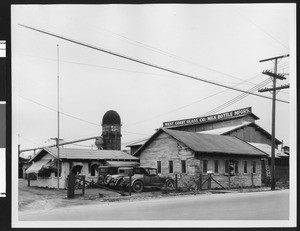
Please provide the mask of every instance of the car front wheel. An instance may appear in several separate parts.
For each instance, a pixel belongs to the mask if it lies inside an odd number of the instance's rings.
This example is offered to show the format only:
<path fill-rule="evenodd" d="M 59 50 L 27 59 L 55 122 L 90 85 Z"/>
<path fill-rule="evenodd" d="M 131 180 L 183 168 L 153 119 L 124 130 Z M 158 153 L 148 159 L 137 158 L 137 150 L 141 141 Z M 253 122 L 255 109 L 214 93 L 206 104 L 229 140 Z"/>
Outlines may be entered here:
<path fill-rule="evenodd" d="M 132 187 L 134 192 L 138 192 L 136 193 L 142 192 L 144 187 L 143 182 L 139 181 L 136 181 L 134 182 Z"/>

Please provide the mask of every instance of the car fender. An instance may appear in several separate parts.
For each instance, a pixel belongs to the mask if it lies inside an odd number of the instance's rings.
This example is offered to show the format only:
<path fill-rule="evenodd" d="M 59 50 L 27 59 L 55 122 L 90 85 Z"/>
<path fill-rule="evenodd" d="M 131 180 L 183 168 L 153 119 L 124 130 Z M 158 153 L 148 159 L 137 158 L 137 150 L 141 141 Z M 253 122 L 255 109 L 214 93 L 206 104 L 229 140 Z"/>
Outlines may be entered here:
<path fill-rule="evenodd" d="M 169 177 L 168 176 L 165 180 L 166 183 L 168 180 L 172 180 L 175 181 L 173 178 Z"/>
<path fill-rule="evenodd" d="M 175 184 L 175 180 L 173 178 L 169 177 L 167 177 L 164 182 L 165 185 L 169 180 L 170 180 L 174 182 Z"/>
<path fill-rule="evenodd" d="M 121 176 L 117 178 L 115 184 L 115 186 L 119 185 L 120 181 L 122 180 L 124 176 Z"/>
<path fill-rule="evenodd" d="M 133 186 L 133 185 L 136 181 L 140 181 L 144 184 L 143 180 L 139 178 L 135 178 L 137 179 L 132 180 L 131 186 Z"/>

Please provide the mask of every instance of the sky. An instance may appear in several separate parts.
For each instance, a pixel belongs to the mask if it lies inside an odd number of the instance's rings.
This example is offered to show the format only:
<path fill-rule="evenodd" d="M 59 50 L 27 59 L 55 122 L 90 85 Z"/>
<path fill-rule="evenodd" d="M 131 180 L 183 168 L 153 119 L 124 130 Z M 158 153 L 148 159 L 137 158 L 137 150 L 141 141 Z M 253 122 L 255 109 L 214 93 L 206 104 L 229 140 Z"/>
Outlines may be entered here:
<path fill-rule="evenodd" d="M 286 73 L 286 80 L 278 80 L 277 85 L 292 84 L 289 89 L 280 90 L 275 97 L 290 103 L 276 102 L 276 138 L 289 145 L 291 128 L 290 120 L 294 105 L 295 77 L 293 66 L 295 61 L 294 37 L 295 13 L 293 4 L 191 4 L 109 5 L 13 5 L 11 15 L 12 41 L 13 139 L 24 149 L 32 148 L 54 144 L 53 138 L 58 136 L 57 112 L 58 106 L 58 95 L 57 78 L 59 74 L 59 108 L 60 116 L 59 137 L 65 141 L 69 141 L 102 135 L 101 123 L 103 115 L 109 110 L 116 110 L 122 119 L 122 148 L 131 143 L 152 136 L 157 128 L 162 127 L 163 122 L 198 117 L 210 112 L 214 114 L 252 106 L 252 112 L 260 118 L 256 123 L 271 134 L 272 100 L 250 95 L 217 111 L 218 107 L 243 93 L 200 81 L 188 78 L 85 47 L 20 26 L 20 24 L 36 28 L 149 63 L 202 79 L 247 91 L 271 78 L 261 73 L 266 69 L 274 71 L 273 61 L 259 62 L 264 59 L 290 54 L 290 57 L 281 59 L 278 64 L 278 73 Z M 75 148 L 95 148 L 94 139 L 66 147 Z M 255 93 L 271 97 L 271 92 L 259 93 L 256 89 Z M 261 87 L 272 87 L 271 82 Z"/>

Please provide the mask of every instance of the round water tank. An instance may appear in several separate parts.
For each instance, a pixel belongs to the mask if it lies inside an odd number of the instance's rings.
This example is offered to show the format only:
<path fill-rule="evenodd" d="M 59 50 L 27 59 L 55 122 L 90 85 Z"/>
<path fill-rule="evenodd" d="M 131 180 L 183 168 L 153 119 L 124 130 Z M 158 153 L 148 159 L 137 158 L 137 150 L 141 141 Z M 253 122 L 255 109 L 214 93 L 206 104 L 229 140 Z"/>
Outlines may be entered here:
<path fill-rule="evenodd" d="M 119 115 L 116 111 L 112 110 L 110 110 L 106 112 L 103 117 L 102 122 L 103 126 L 104 124 L 107 125 L 121 125 L 121 120 Z"/>

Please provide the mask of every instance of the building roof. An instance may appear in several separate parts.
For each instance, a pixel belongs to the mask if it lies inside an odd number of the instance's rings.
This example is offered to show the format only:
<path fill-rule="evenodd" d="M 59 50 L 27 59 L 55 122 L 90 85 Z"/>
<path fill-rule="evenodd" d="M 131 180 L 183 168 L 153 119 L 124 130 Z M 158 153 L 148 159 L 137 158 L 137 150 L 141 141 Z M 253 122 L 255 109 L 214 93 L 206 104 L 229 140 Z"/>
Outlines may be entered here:
<path fill-rule="evenodd" d="M 65 148 L 61 148 L 60 147 L 59 152 L 60 159 L 76 159 L 101 160 L 137 160 L 139 159 L 122 151 L 114 150 L 101 150 L 81 149 Z M 31 161 L 35 159 L 37 156 L 44 152 L 46 152 L 53 156 L 53 157 L 57 158 L 57 148 L 51 148 L 47 147 L 45 148 L 44 148 L 31 159 Z"/>
<path fill-rule="evenodd" d="M 216 129 L 207 130 L 198 132 L 197 133 L 205 134 L 220 135 L 225 135 L 229 134 L 229 133 L 239 129 L 251 125 L 249 126 L 253 126 L 258 130 L 265 134 L 269 137 L 271 137 L 271 134 L 270 134 L 265 130 L 253 122 L 243 121 L 242 124 L 237 125 L 233 126 L 224 127 Z M 144 139 L 131 143 L 132 144 L 125 146 L 127 147 L 138 146 L 142 146 L 149 138 L 145 139 Z M 276 143 L 278 144 L 282 143 L 277 139 L 275 139 Z"/>
<path fill-rule="evenodd" d="M 115 125 L 113 124 L 121 125 L 121 120 L 119 114 L 117 112 L 113 110 L 111 110 L 107 111 L 104 115 L 102 120 L 102 124 L 109 125 Z"/>
<path fill-rule="evenodd" d="M 207 134 L 223 135 L 227 135 L 229 133 L 239 129 L 247 126 L 251 126 L 255 127 L 256 130 L 258 130 L 264 134 L 269 138 L 271 138 L 272 135 L 265 130 L 254 122 L 250 122 L 244 121 L 243 123 L 235 126 L 232 126 L 215 129 L 203 131 L 198 132 L 198 133 Z M 282 142 L 277 139 L 275 139 L 275 142 L 278 144 L 282 144 L 280 143 Z"/>
<path fill-rule="evenodd" d="M 247 155 L 265 156 L 266 154 L 260 150 L 253 146 L 235 137 L 219 135 L 204 134 L 192 132 L 188 132 L 161 128 L 139 149 L 137 151 L 134 155 L 138 155 L 157 137 L 164 132 L 170 135 L 170 136 L 186 145 L 187 147 L 196 152 L 207 153 L 234 154 Z"/>
<path fill-rule="evenodd" d="M 246 126 L 248 126 L 248 125 L 253 123 L 254 122 L 250 122 L 244 121 L 243 123 L 238 125 L 225 127 L 220 128 L 216 129 L 201 131 L 200 131 L 196 133 L 208 134 L 223 135 L 230 132 Z"/>
<path fill-rule="evenodd" d="M 150 137 L 149 137 L 145 139 L 144 139 L 134 142 L 133 142 L 125 147 L 139 146 L 143 145 Z"/>
<path fill-rule="evenodd" d="M 271 158 L 271 146 L 267 144 L 261 143 L 259 143 L 247 142 L 251 145 L 261 150 L 267 154 L 269 158 L 270 156 Z M 275 158 L 288 157 L 290 156 L 282 152 L 277 149 L 275 149 Z"/>
<path fill-rule="evenodd" d="M 135 161 L 126 161 L 128 162 L 120 161 L 106 161 L 107 166 L 127 167 L 132 166 L 139 166 L 139 162 Z"/>

